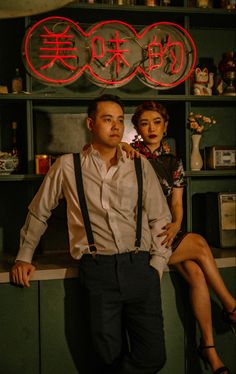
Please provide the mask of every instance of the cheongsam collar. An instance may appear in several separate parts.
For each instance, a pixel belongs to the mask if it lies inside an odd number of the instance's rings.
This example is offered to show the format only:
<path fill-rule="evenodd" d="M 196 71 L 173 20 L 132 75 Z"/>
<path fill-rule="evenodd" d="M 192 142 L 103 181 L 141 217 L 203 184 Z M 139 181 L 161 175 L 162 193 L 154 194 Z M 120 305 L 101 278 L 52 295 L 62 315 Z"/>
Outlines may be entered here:
<path fill-rule="evenodd" d="M 156 149 L 153 151 L 151 151 L 148 147 L 143 141 L 138 140 L 133 143 L 134 148 L 140 152 L 143 155 L 147 158 L 150 159 L 154 159 L 158 157 L 162 154 L 163 154 L 163 148 L 162 144 Z"/>

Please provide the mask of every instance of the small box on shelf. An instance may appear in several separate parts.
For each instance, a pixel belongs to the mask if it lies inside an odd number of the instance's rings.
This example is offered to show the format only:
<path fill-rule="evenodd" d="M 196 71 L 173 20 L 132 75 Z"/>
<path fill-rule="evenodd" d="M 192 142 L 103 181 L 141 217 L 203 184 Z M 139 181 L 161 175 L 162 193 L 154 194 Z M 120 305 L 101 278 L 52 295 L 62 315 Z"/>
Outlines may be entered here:
<path fill-rule="evenodd" d="M 236 165 L 236 147 L 222 146 L 213 146 L 205 148 L 206 166 L 207 169 L 235 169 Z"/>

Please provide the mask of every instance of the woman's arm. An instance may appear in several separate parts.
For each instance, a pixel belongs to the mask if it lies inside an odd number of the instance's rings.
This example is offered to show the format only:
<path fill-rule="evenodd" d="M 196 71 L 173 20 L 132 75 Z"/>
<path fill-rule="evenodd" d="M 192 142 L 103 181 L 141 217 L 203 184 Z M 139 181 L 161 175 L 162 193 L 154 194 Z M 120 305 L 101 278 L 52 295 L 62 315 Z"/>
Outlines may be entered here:
<path fill-rule="evenodd" d="M 167 243 L 167 246 L 171 246 L 172 243 L 179 230 L 180 230 L 183 217 L 183 200 L 182 202 L 183 194 L 183 189 L 184 188 L 181 187 L 177 188 L 173 188 L 173 189 L 171 197 L 171 202 L 170 209 L 172 216 L 172 222 L 166 225 L 163 229 L 165 229 L 165 231 L 159 236 L 166 236 L 165 241 L 164 239 L 163 244 Z"/>
<path fill-rule="evenodd" d="M 183 187 L 174 188 L 176 187 L 174 187 L 172 192 L 171 199 L 171 203 L 170 208 L 172 216 L 172 223 L 176 224 L 180 230 L 182 222 L 183 216 Z"/>

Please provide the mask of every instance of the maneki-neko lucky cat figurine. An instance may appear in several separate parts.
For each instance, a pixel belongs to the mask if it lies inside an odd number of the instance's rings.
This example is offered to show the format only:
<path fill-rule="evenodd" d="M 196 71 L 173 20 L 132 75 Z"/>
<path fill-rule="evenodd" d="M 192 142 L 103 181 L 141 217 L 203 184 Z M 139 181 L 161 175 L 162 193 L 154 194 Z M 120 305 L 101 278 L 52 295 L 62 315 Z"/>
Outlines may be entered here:
<path fill-rule="evenodd" d="M 212 95 L 212 88 L 214 84 L 214 73 L 210 72 L 209 74 L 208 70 L 209 69 L 205 67 L 202 69 L 201 70 L 198 66 L 195 70 L 195 81 L 193 86 L 194 90 L 194 95 L 205 96 L 203 95 L 210 96 Z"/>

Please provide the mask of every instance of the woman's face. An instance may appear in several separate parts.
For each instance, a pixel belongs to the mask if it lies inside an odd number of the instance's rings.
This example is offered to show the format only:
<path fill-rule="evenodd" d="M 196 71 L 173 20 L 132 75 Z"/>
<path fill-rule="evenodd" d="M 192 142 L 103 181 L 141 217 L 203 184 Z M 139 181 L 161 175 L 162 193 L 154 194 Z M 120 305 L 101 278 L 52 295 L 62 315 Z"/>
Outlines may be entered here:
<path fill-rule="evenodd" d="M 138 124 L 137 129 L 138 134 L 142 137 L 146 145 L 153 150 L 159 147 L 164 134 L 166 132 L 168 123 L 164 121 L 164 119 L 160 113 L 156 111 L 148 110 L 141 114 Z"/>

